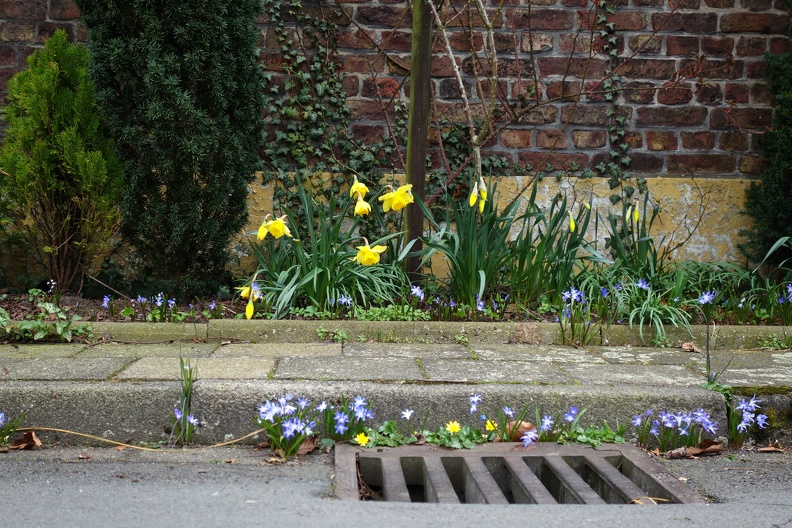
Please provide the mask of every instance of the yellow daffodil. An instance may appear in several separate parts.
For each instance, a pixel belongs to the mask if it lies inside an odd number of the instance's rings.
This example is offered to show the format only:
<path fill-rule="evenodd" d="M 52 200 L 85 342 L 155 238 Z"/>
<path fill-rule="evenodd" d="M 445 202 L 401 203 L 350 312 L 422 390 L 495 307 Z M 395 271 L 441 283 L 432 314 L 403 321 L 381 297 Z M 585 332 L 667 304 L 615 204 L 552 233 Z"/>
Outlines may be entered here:
<path fill-rule="evenodd" d="M 591 208 L 591 205 L 589 203 L 585 202 L 584 204 L 583 202 L 583 206 L 588 210 L 592 209 Z"/>
<path fill-rule="evenodd" d="M 449 421 L 446 425 L 446 429 L 449 433 L 454 434 L 460 431 L 461 427 L 458 421 Z"/>
<path fill-rule="evenodd" d="M 370 204 L 363 200 L 359 193 L 358 196 L 354 211 L 354 215 L 362 216 L 367 214 L 371 212 L 371 208 Z"/>
<path fill-rule="evenodd" d="M 485 427 L 486 431 L 492 431 L 496 430 L 497 427 L 495 423 L 491 420 L 487 420 L 485 424 Z"/>
<path fill-rule="evenodd" d="M 389 192 L 379 197 L 378 200 L 383 202 L 383 209 L 386 213 L 390 210 L 399 211 L 409 204 L 413 203 L 414 199 L 411 191 L 412 185 L 408 184 L 399 187 L 397 190 Z"/>
<path fill-rule="evenodd" d="M 368 244 L 366 245 L 357 247 L 358 252 L 354 259 L 358 263 L 365 266 L 370 266 L 376 264 L 380 261 L 380 254 L 387 250 L 387 246 L 374 246 L 372 249 Z"/>
<path fill-rule="evenodd" d="M 475 205 L 478 199 L 478 184 L 477 182 L 473 184 L 469 198 L 469 206 L 472 207 Z"/>
<path fill-rule="evenodd" d="M 573 216 L 571 210 L 568 210 L 569 218 L 569 230 L 571 231 L 575 231 L 576 225 L 575 226 L 575 221 Z"/>
<path fill-rule="evenodd" d="M 640 215 L 639 213 L 639 209 L 636 207 L 633 212 L 633 221 L 636 223 L 638 223 Z"/>
<path fill-rule="evenodd" d="M 250 295 L 251 289 L 248 285 L 244 287 L 236 287 L 235 289 L 239 290 L 240 292 L 240 297 L 245 299 L 249 297 Z"/>
<path fill-rule="evenodd" d="M 363 199 L 369 190 L 366 185 L 358 181 L 357 176 L 355 176 L 353 185 L 350 188 L 350 197 L 354 198 L 356 193 L 358 195 L 358 199 Z"/>
<path fill-rule="evenodd" d="M 255 309 L 254 308 L 253 300 L 254 299 L 250 298 L 246 306 L 245 315 L 248 320 L 252 318 L 254 314 Z"/>
<path fill-rule="evenodd" d="M 369 440 L 369 437 L 364 433 L 362 432 L 355 436 L 355 440 L 359 445 L 364 446 L 368 444 Z"/>
<path fill-rule="evenodd" d="M 268 220 L 271 215 L 267 215 L 264 220 L 265 220 L 259 228 L 257 238 L 262 241 L 269 233 L 275 238 L 278 239 L 285 235 L 290 238 L 293 238 L 289 228 L 284 221 L 287 217 L 285 215 L 279 218 L 272 220 Z"/>

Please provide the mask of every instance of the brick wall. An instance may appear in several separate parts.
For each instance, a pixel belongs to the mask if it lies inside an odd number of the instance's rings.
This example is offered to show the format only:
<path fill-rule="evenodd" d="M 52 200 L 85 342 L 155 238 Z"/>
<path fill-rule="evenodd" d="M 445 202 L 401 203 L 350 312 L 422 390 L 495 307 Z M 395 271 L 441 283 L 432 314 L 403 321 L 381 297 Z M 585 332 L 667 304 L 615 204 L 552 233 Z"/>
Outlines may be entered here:
<path fill-rule="evenodd" d="M 624 89 L 619 99 L 632 164 L 628 171 L 644 175 L 691 174 L 706 176 L 755 176 L 761 169 L 755 146 L 756 133 L 771 124 L 772 104 L 764 83 L 764 54 L 786 52 L 789 46 L 786 36 L 790 20 L 780 0 L 677 0 L 674 9 L 670 0 L 616 0 L 617 14 L 607 19 L 615 25 L 616 46 L 621 58 L 632 57 L 619 69 Z M 499 90 L 512 101 L 530 85 L 535 73 L 538 108 L 520 122 L 501 128 L 489 148 L 516 163 L 538 166 L 547 161 L 558 167 L 573 161 L 588 167 L 608 159 L 608 103 L 600 93 L 572 99 L 569 95 L 592 88 L 609 65 L 601 56 L 588 60 L 588 45 L 576 34 L 589 25 L 586 6 L 575 0 L 522 0 L 510 0 L 496 22 L 496 43 L 500 64 Z M 381 137 L 386 132 L 380 98 L 405 98 L 410 88 L 405 69 L 409 65 L 410 15 L 405 13 L 406 3 L 392 0 L 322 0 L 328 13 L 340 9 L 344 13 L 331 15 L 340 26 L 338 59 L 347 77 L 344 84 L 353 116 L 352 130 L 364 140 Z M 80 24 L 78 10 L 70 0 L 0 0 L 0 100 L 4 100 L 7 80 L 24 65 L 25 57 L 59 27 L 66 29 L 74 40 L 85 40 L 85 28 Z M 461 94 L 448 58 L 438 44 L 432 66 L 436 112 L 449 117 L 460 116 Z M 474 105 L 479 95 L 471 67 L 470 49 L 481 52 L 484 42 L 473 16 L 473 37 L 467 37 L 470 27 L 459 20 L 447 30 L 455 51 L 455 60 L 464 73 L 465 89 Z M 265 65 L 277 72 L 277 47 L 265 17 L 260 20 Z M 701 84 L 695 77 L 669 86 L 671 78 L 690 67 L 708 72 Z M 319 11 L 319 0 L 305 0 L 305 8 Z M 445 0 L 453 8 L 464 3 L 459 0 Z"/>

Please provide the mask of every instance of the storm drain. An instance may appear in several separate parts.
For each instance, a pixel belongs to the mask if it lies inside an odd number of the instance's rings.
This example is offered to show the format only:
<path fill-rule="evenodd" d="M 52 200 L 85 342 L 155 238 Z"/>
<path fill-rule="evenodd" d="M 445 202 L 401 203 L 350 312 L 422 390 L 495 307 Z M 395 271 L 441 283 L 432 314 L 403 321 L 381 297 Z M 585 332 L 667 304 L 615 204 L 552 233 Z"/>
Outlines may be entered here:
<path fill-rule="evenodd" d="M 349 445 L 336 445 L 335 458 L 338 497 L 343 500 L 377 500 L 397 502 L 516 504 L 685 504 L 706 502 L 636 447 L 624 445 L 596 448 L 541 443 L 527 448 L 504 443 L 481 445 L 470 451 L 440 449 L 434 446 L 404 446 L 396 448 L 364 449 Z"/>

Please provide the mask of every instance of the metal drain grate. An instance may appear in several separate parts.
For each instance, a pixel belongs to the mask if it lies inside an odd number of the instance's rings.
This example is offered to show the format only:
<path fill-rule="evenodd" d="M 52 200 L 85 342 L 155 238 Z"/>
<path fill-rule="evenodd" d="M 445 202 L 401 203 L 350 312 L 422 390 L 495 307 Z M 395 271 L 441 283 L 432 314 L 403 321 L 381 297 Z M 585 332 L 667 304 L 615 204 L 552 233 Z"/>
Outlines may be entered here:
<path fill-rule="evenodd" d="M 397 502 L 474 503 L 503 504 L 625 504 L 630 503 L 685 504 L 706 502 L 636 447 L 624 445 L 597 448 L 540 443 L 528 448 L 511 444 L 486 444 L 469 451 L 459 451 L 427 446 L 404 446 L 397 448 L 364 449 L 349 445 L 336 445 L 335 458 L 338 497 L 343 500 L 380 500 Z"/>

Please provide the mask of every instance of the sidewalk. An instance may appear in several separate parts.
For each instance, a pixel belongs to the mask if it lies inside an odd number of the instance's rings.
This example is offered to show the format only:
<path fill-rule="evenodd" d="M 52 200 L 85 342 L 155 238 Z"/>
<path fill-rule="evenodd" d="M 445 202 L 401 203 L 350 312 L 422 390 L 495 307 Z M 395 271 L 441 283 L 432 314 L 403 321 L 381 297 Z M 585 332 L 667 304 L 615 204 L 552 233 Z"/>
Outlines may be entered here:
<path fill-rule="evenodd" d="M 199 429 L 198 442 L 213 443 L 252 432 L 256 407 L 266 397 L 288 392 L 318 401 L 365 395 L 373 405 L 377 422 L 397 418 L 403 408 L 413 408 L 420 417 L 428 411 L 430 428 L 450 419 L 475 424 L 479 417 L 469 415 L 468 396 L 475 391 L 483 396 L 485 409 L 494 411 L 502 405 L 540 407 L 544 414 L 558 414 L 572 405 L 588 409 L 582 425 L 623 422 L 648 409 L 676 411 L 704 408 L 725 427 L 724 397 L 700 387 L 705 378 L 705 354 L 673 348 L 661 349 L 623 345 L 627 342 L 639 342 L 636 329 L 615 329 L 608 337 L 610 346 L 568 347 L 553 345 L 559 327 L 547 324 L 395 323 L 335 321 L 215 321 L 205 325 L 106 323 L 92 323 L 98 344 L 0 345 L 0 410 L 12 417 L 25 413 L 24 425 L 76 430 L 124 442 L 156 441 L 170 422 L 168 414 L 180 396 L 179 356 L 189 360 L 199 373 L 194 389 L 193 412 L 205 425 Z M 783 427 L 770 435 L 789 444 L 792 389 L 792 351 L 742 350 L 742 346 L 755 346 L 757 336 L 782 329 L 718 328 L 712 354 L 714 370 L 719 371 L 729 364 L 719 381 L 733 385 L 737 393 L 760 394 L 762 410 Z M 64 435 L 41 434 L 45 440 L 75 444 L 84 440 Z M 327 337 L 345 337 L 343 344 L 329 339 L 320 342 L 317 331 Z M 703 348 L 700 328 L 695 342 Z M 672 341 L 684 339 L 682 335 L 669 335 Z"/>

